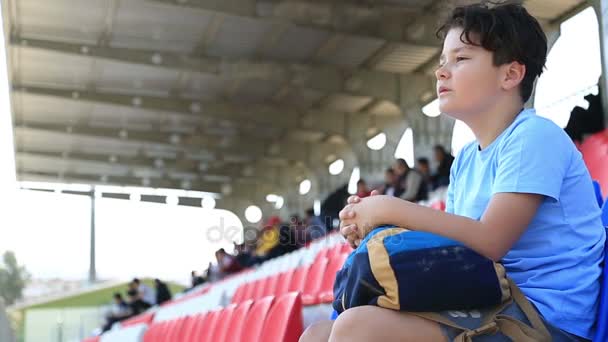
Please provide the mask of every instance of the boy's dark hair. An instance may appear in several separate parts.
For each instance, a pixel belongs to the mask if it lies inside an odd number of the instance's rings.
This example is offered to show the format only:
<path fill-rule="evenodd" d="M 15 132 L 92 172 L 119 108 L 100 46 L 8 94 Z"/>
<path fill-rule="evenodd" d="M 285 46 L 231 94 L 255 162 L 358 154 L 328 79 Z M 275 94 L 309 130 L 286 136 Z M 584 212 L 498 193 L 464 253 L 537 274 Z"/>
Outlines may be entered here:
<path fill-rule="evenodd" d="M 497 66 L 516 61 L 526 66 L 525 75 L 520 86 L 520 91 L 523 102 L 527 102 L 531 95 L 535 79 L 542 74 L 545 65 L 547 53 L 547 38 L 538 21 L 518 2 L 510 1 L 499 3 L 488 1 L 482 3 L 458 7 L 453 10 L 448 18 L 436 33 L 440 39 L 444 39 L 451 28 L 461 28 L 463 31 L 460 38 L 463 43 L 479 46 L 493 53 L 493 64 Z"/>

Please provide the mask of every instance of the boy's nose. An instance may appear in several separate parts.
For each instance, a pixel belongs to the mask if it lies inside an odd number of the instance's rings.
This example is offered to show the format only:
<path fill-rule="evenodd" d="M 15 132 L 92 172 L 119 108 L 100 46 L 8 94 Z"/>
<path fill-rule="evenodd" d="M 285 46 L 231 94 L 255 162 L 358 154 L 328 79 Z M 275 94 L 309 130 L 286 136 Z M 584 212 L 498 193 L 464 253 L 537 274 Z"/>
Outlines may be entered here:
<path fill-rule="evenodd" d="M 439 80 L 443 79 L 447 79 L 449 74 L 448 73 L 445 67 L 446 66 L 439 66 L 435 72 L 436 79 Z"/>

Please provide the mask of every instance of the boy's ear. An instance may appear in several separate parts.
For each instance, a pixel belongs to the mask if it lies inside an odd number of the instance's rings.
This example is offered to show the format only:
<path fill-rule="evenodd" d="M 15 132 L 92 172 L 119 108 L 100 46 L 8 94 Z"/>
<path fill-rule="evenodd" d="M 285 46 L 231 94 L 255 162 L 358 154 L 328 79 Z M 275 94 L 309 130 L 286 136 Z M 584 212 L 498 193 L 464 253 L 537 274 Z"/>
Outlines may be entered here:
<path fill-rule="evenodd" d="M 503 66 L 504 68 L 504 72 L 502 85 L 505 90 L 510 90 L 514 88 L 519 86 L 523 80 L 526 72 L 526 66 L 516 61 L 507 64 Z"/>

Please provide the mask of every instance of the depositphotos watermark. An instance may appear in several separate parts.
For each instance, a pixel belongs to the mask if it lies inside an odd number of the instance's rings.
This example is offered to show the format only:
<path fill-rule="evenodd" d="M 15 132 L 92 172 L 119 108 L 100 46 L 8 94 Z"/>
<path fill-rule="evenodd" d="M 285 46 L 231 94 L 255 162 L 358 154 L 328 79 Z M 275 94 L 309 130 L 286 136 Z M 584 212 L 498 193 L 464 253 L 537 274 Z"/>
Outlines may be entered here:
<path fill-rule="evenodd" d="M 264 240 L 273 241 L 278 239 L 280 245 L 291 246 L 302 246 L 313 240 L 319 239 L 327 234 L 331 229 L 332 217 L 327 217 L 324 221 L 327 225 L 307 225 L 301 224 L 292 219 L 289 223 L 282 223 L 277 226 L 277 229 L 272 229 L 258 228 L 257 226 L 247 225 L 242 228 L 238 226 L 230 225 L 226 225 L 224 218 L 219 218 L 219 224 L 207 227 L 205 234 L 206 239 L 212 243 L 216 243 L 240 241 L 242 236 L 245 242 Z"/>

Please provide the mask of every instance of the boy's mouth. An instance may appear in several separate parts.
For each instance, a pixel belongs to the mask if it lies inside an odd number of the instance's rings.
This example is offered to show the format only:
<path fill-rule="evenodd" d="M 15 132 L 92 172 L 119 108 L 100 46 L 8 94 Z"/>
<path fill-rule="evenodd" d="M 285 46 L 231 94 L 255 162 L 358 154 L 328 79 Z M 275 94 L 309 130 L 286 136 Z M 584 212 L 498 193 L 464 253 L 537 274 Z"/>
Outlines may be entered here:
<path fill-rule="evenodd" d="M 438 90 L 438 94 L 440 95 L 447 92 L 451 91 L 452 90 L 446 87 L 439 87 Z"/>

